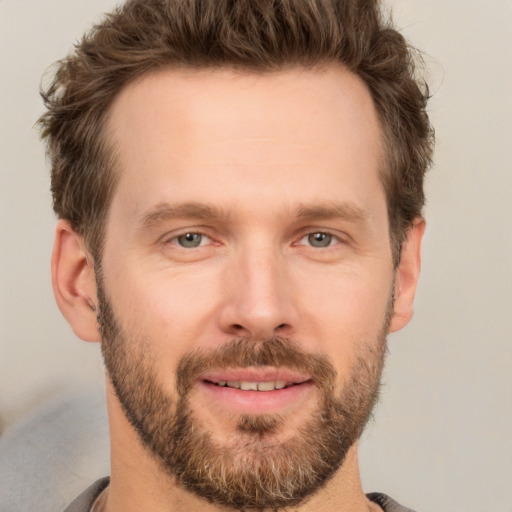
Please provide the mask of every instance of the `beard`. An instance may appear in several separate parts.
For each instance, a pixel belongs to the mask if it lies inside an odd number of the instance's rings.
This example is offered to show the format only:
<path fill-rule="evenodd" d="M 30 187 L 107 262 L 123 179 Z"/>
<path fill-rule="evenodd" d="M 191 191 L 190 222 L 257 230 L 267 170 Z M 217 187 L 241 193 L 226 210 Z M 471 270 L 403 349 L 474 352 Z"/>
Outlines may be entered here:
<path fill-rule="evenodd" d="M 210 502 L 240 510 L 251 509 L 279 509 L 297 505 L 305 501 L 326 484 L 343 463 L 349 450 L 360 437 L 377 400 L 384 361 L 391 305 L 376 340 L 359 344 L 352 370 L 339 393 L 335 392 L 336 371 L 326 356 L 302 352 L 296 341 L 285 337 L 276 337 L 256 342 L 245 339 L 235 339 L 213 350 L 188 352 L 179 362 L 176 373 L 176 396 L 171 396 L 157 381 L 154 359 L 144 348 L 149 346 L 147 338 L 135 338 L 124 333 L 100 282 L 98 286 L 99 312 L 98 317 L 102 338 L 101 348 L 107 373 L 124 412 L 142 443 L 167 474 L 174 478 L 179 485 Z M 190 397 L 199 376 L 208 369 L 263 367 L 286 368 L 310 375 L 318 394 L 314 410 L 288 440 L 278 441 L 277 435 L 287 418 L 276 414 L 241 415 L 237 418 L 236 435 L 226 433 L 225 442 L 214 439 L 208 426 L 195 417 Z"/>

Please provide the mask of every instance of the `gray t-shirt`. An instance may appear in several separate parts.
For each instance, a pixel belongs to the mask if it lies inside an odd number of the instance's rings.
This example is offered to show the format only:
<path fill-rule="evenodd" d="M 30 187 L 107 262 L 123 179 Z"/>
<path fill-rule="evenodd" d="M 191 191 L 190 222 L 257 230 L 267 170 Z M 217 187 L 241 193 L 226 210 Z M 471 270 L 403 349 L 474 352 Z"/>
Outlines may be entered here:
<path fill-rule="evenodd" d="M 99 480 L 81 494 L 66 508 L 64 512 L 90 512 L 92 506 L 99 495 L 109 484 L 109 477 L 104 478 Z M 372 501 L 379 505 L 385 512 L 415 512 L 410 509 L 403 507 L 391 498 L 381 493 L 371 493 L 366 496 Z"/>

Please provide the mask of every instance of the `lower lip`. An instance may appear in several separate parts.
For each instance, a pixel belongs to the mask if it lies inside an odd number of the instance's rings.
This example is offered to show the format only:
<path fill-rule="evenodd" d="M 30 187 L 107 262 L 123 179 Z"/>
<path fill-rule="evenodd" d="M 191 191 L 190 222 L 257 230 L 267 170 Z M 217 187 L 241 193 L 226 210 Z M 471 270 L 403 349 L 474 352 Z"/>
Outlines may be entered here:
<path fill-rule="evenodd" d="M 212 405 L 229 409 L 239 414 L 260 414 L 282 412 L 292 407 L 302 405 L 307 396 L 314 390 L 314 384 L 309 381 L 278 390 L 266 391 L 245 391 L 234 388 L 218 386 L 209 382 L 201 381 L 201 388 L 207 395 L 209 400 Z"/>

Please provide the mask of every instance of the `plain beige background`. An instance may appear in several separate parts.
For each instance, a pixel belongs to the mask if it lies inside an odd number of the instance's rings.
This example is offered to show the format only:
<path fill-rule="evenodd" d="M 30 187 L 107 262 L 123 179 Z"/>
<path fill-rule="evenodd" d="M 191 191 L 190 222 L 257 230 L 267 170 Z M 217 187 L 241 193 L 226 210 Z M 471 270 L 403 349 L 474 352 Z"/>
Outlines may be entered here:
<path fill-rule="evenodd" d="M 509 512 L 512 475 L 512 345 L 510 330 L 512 315 L 512 158 L 512 0 L 388 0 L 397 24 L 415 45 L 426 51 L 433 97 L 429 111 L 437 132 L 436 164 L 427 179 L 428 207 L 423 269 L 413 322 L 404 331 L 392 337 L 381 402 L 362 440 L 361 461 L 365 491 L 382 490 L 421 512 L 484 511 Z M 17 428 L 35 408 L 63 392 L 76 390 L 102 396 L 102 370 L 98 346 L 77 341 L 55 306 L 51 290 L 49 268 L 54 220 L 50 205 L 48 170 L 34 124 L 42 109 L 37 87 L 44 70 L 64 54 L 95 18 L 114 4 L 114 0 L 0 0 L 0 249 L 0 419 L 4 433 Z M 103 466 L 92 463 L 82 471 L 78 489 L 100 476 Z"/>

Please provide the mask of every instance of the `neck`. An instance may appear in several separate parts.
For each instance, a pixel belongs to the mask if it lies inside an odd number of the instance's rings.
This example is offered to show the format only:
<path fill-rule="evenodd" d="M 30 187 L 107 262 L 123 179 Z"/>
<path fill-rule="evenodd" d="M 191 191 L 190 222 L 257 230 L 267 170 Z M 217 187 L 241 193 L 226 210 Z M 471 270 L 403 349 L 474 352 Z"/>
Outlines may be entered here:
<path fill-rule="evenodd" d="M 203 512 L 227 512 L 233 509 L 210 503 L 186 490 L 162 469 L 160 465 L 142 444 L 136 433 L 126 418 L 113 391 L 108 383 L 107 401 L 108 405 L 111 441 L 111 480 L 103 512 L 188 512 L 199 509 Z M 298 512 L 365 512 L 381 509 L 367 500 L 361 487 L 356 444 L 351 447 L 342 465 L 330 481 L 306 502 L 293 508 Z"/>

